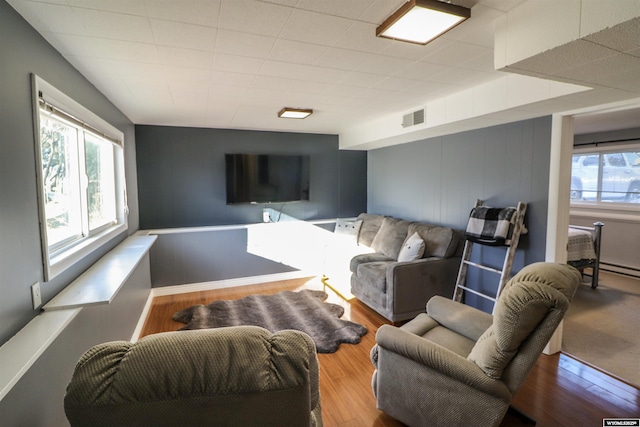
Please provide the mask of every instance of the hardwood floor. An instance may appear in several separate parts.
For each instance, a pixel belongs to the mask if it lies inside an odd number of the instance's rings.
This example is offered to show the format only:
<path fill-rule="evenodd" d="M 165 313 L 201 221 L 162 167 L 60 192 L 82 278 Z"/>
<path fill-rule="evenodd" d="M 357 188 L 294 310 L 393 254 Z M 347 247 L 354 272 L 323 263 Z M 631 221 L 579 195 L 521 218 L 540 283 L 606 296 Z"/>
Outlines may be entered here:
<path fill-rule="evenodd" d="M 375 333 L 381 325 L 389 322 L 354 298 L 346 302 L 316 278 L 310 278 L 184 294 L 155 297 L 141 334 L 143 336 L 160 332 L 177 330 L 184 325 L 171 319 L 172 313 L 196 304 L 205 304 L 216 299 L 236 299 L 251 294 L 271 294 L 282 290 L 325 289 L 329 295 L 328 302 L 340 304 L 345 308 L 344 318 L 364 325 L 369 331 L 358 345 L 343 344 L 335 354 L 318 354 L 320 365 L 320 387 L 324 423 L 325 427 L 342 426 L 356 426 L 391 427 L 404 425 L 376 409 L 376 403 L 370 387 L 373 367 L 369 359 L 369 351 L 375 343 Z M 523 413 L 535 419 L 538 427 L 555 426 L 601 426 L 605 417 L 640 417 L 640 390 L 605 374 L 564 354 L 557 354 L 552 356 L 542 355 L 527 379 L 515 397 L 513 404 Z M 521 426 L 530 425 L 523 419 L 509 412 L 501 426 Z"/>

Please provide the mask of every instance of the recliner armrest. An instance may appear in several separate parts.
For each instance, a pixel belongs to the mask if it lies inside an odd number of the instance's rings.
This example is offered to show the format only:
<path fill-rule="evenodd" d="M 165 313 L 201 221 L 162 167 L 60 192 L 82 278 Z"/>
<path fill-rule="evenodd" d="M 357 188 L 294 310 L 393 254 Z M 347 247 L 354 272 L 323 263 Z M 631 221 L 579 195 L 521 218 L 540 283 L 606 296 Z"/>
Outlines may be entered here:
<path fill-rule="evenodd" d="M 449 299 L 438 296 L 435 296 L 428 301 L 426 309 L 428 315 L 441 325 L 473 341 L 477 341 L 482 334 L 492 325 L 493 320 L 493 316 L 475 308 Z"/>
<path fill-rule="evenodd" d="M 396 327 L 389 325 L 381 325 L 376 335 L 376 342 L 382 348 L 412 360 L 428 368 L 442 373 L 455 380 L 509 402 L 513 396 L 505 384 L 501 381 L 488 377 L 476 364 L 445 348 L 428 340 Z"/>

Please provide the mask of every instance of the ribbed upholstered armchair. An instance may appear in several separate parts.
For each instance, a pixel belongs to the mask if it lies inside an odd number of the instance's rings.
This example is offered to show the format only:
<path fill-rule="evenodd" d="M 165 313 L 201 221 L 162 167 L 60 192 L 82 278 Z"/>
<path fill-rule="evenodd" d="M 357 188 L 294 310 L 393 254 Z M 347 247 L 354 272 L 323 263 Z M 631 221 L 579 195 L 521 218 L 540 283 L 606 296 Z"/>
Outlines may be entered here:
<path fill-rule="evenodd" d="M 79 360 L 67 390 L 64 402 L 66 415 L 72 426 L 214 426 L 322 426 L 317 356 L 314 343 L 306 334 L 296 331 L 283 331 L 273 334 L 262 328 L 249 326 L 173 332 L 151 335 L 133 343 L 118 341 L 97 345 L 88 350 Z"/>
<path fill-rule="evenodd" d="M 506 413 L 514 395 L 522 384 L 562 319 L 581 280 L 579 271 L 565 264 L 537 263 L 525 267 L 507 283 L 499 299 L 493 316 L 473 308 L 439 296 L 430 299 L 424 312 L 400 328 L 386 325 L 379 328 L 371 355 L 375 368 L 372 384 L 378 408 L 409 426 L 498 426 Z"/>

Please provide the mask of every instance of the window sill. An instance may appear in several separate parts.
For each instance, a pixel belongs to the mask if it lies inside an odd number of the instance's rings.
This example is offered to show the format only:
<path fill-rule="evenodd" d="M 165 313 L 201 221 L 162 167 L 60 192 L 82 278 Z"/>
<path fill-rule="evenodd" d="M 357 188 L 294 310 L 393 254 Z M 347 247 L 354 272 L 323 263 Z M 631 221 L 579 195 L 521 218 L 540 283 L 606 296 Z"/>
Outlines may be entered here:
<path fill-rule="evenodd" d="M 51 300 L 42 308 L 46 311 L 59 310 L 98 304 L 106 304 L 110 303 L 157 238 L 156 236 L 131 236 L 105 255 L 97 262 Z"/>
<path fill-rule="evenodd" d="M 128 238 L 108 253 L 43 307 L 44 311 L 37 316 L 0 348 L 0 401 L 4 398 L 22 377 L 81 311 L 82 306 L 110 303 L 146 254 L 156 239 L 156 236 L 134 236 Z"/>

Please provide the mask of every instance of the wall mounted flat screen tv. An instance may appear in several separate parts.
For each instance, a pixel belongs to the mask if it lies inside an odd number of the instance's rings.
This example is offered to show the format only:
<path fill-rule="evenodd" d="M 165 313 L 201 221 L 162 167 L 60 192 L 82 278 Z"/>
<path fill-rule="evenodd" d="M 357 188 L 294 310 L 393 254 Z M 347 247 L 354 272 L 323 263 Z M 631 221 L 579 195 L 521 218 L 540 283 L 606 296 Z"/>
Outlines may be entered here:
<path fill-rule="evenodd" d="M 227 204 L 256 203 L 279 203 L 309 200 L 309 192 L 310 160 L 308 155 L 225 154 L 226 166 L 226 192 Z"/>

